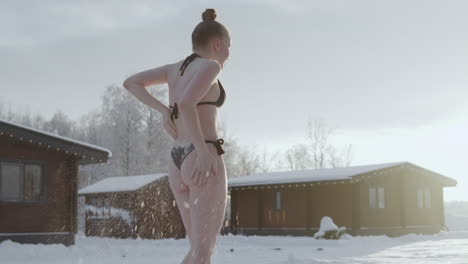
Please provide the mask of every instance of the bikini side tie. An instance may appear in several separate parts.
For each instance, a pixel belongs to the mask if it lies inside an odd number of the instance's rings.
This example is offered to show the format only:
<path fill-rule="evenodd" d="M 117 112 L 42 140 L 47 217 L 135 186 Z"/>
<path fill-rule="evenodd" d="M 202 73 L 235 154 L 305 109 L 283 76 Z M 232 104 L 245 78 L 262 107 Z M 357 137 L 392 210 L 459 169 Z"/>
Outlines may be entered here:
<path fill-rule="evenodd" d="M 171 120 L 174 121 L 174 117 L 176 120 L 178 117 L 178 107 L 177 103 L 174 103 L 174 106 L 168 106 L 172 109 L 173 109 L 171 113 Z"/>
<path fill-rule="evenodd" d="M 215 146 L 217 150 L 218 155 L 224 154 L 225 153 L 221 146 L 224 142 L 224 140 L 220 138 L 221 139 L 219 139 L 215 141 L 207 140 L 204 141 L 208 143 L 213 143 Z"/>

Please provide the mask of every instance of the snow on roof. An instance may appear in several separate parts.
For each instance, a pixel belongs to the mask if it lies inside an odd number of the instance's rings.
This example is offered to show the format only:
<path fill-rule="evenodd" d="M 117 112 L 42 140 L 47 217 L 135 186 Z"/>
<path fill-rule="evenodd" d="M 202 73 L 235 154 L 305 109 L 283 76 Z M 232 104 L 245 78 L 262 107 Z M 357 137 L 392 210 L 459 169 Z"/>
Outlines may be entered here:
<path fill-rule="evenodd" d="M 130 176 L 124 176 L 112 177 L 106 178 L 93 184 L 83 188 L 79 190 L 78 194 L 103 193 L 101 192 L 112 192 L 133 191 L 138 189 L 167 175 L 167 173 L 159 173 L 157 174 L 153 174 Z"/>
<path fill-rule="evenodd" d="M 323 181 L 336 180 L 349 180 L 353 176 L 372 171 L 406 163 L 408 162 L 395 162 L 389 163 L 368 165 L 344 167 L 313 169 L 309 170 L 291 171 L 270 172 L 270 173 L 257 174 L 249 176 L 244 176 L 228 179 L 228 185 L 231 187 L 256 185 L 269 184 L 294 183 L 301 182 Z"/>
<path fill-rule="evenodd" d="M 108 158 L 112 158 L 112 152 L 108 149 L 95 145 L 73 139 L 48 132 L 36 129 L 31 127 L 16 123 L 11 122 L 1 119 L 0 118 L 0 122 L 2 122 L 18 127 L 38 133 L 52 137 L 53 137 L 66 141 L 84 146 L 107 152 L 108 152 Z"/>

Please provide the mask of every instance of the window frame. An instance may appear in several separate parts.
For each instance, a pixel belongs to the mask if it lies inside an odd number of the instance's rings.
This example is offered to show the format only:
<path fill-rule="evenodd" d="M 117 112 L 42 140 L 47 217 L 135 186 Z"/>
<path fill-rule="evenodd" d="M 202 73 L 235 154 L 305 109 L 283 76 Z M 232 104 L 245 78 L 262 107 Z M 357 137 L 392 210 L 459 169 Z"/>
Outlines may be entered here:
<path fill-rule="evenodd" d="M 385 186 L 380 184 L 369 184 L 367 189 L 368 199 L 368 208 L 371 210 L 385 210 L 386 208 L 386 197 Z M 375 189 L 374 190 L 375 207 L 371 207 L 371 196 L 370 191 L 371 193 L 371 189 Z M 383 193 L 383 207 L 380 207 L 380 203 L 381 199 L 379 199 L 379 189 L 381 189 Z"/>
<path fill-rule="evenodd" d="M 416 188 L 416 208 L 420 210 L 431 210 L 432 208 L 432 189 L 428 186 L 420 186 Z M 421 201 L 421 206 L 418 205 L 420 205 L 419 200 L 422 200 Z M 421 194 L 421 199 L 420 199 L 419 194 Z M 429 199 L 426 198 L 428 197 Z"/>
<path fill-rule="evenodd" d="M 423 190 L 424 209 L 431 209 L 432 207 L 432 192 L 430 187 L 426 186 Z"/>
<path fill-rule="evenodd" d="M 385 189 L 383 186 L 379 186 L 375 189 L 377 189 L 377 195 L 376 193 L 377 199 L 377 208 L 380 209 L 385 209 L 386 202 L 386 198 Z M 383 207 L 380 207 L 381 203 L 382 202 Z M 382 191 L 382 198 L 381 195 L 381 189 Z M 380 199 L 381 198 L 383 199 Z"/>
<path fill-rule="evenodd" d="M 282 191 L 276 190 L 274 192 L 274 201 L 273 208 L 276 212 L 277 211 L 283 210 L 282 201 Z M 279 204 L 278 203 L 278 192 L 279 194 Z M 277 205 L 279 205 L 279 207 L 278 209 Z"/>
<path fill-rule="evenodd" d="M 21 186 L 20 188 L 22 200 L 12 201 L 14 200 L 4 200 L 0 199 L 0 204 L 46 204 L 48 199 L 48 193 L 47 184 L 48 186 L 47 162 L 42 160 L 34 160 L 16 159 L 12 159 L 0 158 L 0 192 L 1 190 L 1 185 L 2 171 L 1 169 L 2 163 L 14 163 L 20 166 L 20 178 Z M 41 188 L 43 191 L 42 199 L 36 200 L 24 200 L 24 187 L 25 169 L 25 165 L 39 165 L 41 169 Z"/>
<path fill-rule="evenodd" d="M 377 200 L 377 188 L 374 186 L 368 186 L 368 207 L 371 209 L 375 209 L 379 208 L 377 206 L 378 201 Z M 371 193 L 371 189 L 372 191 L 372 196 Z M 373 205 L 375 206 L 372 206 Z"/>

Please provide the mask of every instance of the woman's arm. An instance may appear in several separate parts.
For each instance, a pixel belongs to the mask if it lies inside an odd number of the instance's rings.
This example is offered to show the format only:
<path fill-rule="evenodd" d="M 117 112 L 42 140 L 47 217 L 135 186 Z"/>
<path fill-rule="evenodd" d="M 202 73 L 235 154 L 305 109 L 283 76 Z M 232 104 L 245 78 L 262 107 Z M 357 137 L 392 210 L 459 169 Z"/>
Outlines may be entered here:
<path fill-rule="evenodd" d="M 188 131 L 191 141 L 194 145 L 197 152 L 204 151 L 209 151 L 201 129 L 197 110 L 196 109 L 197 104 L 207 93 L 215 81 L 221 71 L 221 67 L 219 63 L 213 60 L 206 60 L 201 65 L 188 85 L 186 90 L 180 99 L 178 105 L 180 112 L 180 116 L 185 127 Z"/>
<path fill-rule="evenodd" d="M 131 93 L 142 102 L 147 105 L 163 114 L 171 111 L 168 107 L 162 103 L 149 93 L 146 87 L 152 85 L 167 83 L 167 74 L 169 63 L 160 67 L 155 68 L 140 72 L 129 77 L 123 82 L 123 86 Z"/>

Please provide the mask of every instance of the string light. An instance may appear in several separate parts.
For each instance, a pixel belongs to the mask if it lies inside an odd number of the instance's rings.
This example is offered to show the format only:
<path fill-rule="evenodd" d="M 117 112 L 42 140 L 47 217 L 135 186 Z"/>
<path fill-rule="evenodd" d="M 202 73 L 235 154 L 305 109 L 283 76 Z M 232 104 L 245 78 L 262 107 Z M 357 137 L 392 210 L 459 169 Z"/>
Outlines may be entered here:
<path fill-rule="evenodd" d="M 16 137 L 19 141 L 25 141 L 31 143 L 33 143 L 33 139 L 28 139 L 21 136 L 15 136 L 15 134 L 10 133 L 10 134 L 0 131 L 0 136 L 6 135 L 12 138 Z M 62 148 L 48 144 L 47 146 L 47 150 L 51 149 L 55 149 L 56 151 L 60 151 Z M 43 142 L 38 142 L 37 144 L 40 146 L 44 145 L 43 144 Z M 65 154 L 69 154 L 69 150 L 65 150 Z M 84 153 L 81 157 L 86 158 L 86 156 Z M 99 159 L 99 162 L 101 163 L 104 161 L 101 159 Z M 94 161 L 96 159 L 93 157 L 90 159 Z M 78 155 L 79 154 L 75 152 L 74 155 Z M 107 160 L 107 164 L 109 164 L 109 160 Z"/>
<path fill-rule="evenodd" d="M 393 174 L 400 171 L 403 168 L 409 168 L 412 172 L 412 174 L 420 176 L 424 175 L 433 177 L 437 177 L 438 174 L 424 169 L 416 168 L 412 167 L 412 165 L 405 164 L 397 167 L 389 168 L 385 170 L 369 172 L 359 175 L 350 176 L 349 179 L 335 180 L 323 181 L 319 181 L 312 183 L 302 183 L 303 188 L 308 186 L 312 187 L 316 185 L 346 184 L 363 183 L 370 184 L 374 183 L 375 179 L 372 175 L 384 175 Z M 259 186 L 258 189 L 285 188 L 284 184 L 279 185 L 267 186 Z M 286 184 L 286 188 L 290 188 L 298 187 L 302 184 Z M 257 189 L 257 187 L 250 187 L 249 185 L 248 189 Z M 235 188 L 235 190 L 242 190 L 245 188 Z"/>

